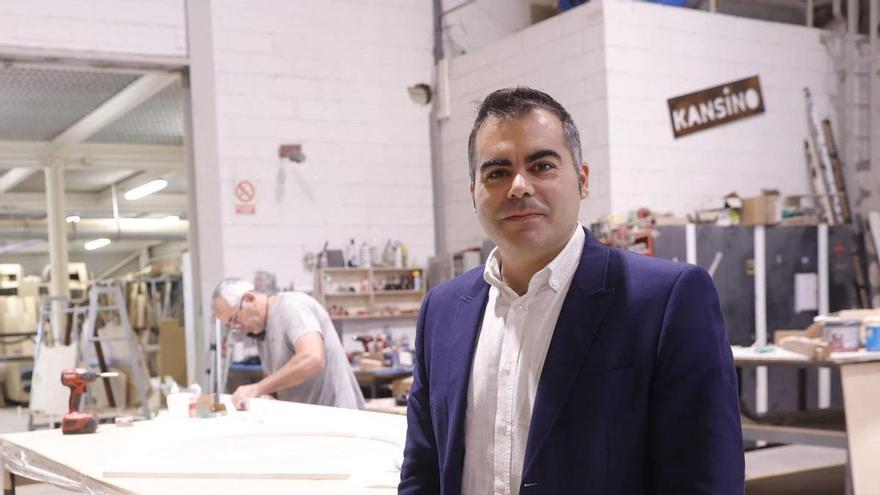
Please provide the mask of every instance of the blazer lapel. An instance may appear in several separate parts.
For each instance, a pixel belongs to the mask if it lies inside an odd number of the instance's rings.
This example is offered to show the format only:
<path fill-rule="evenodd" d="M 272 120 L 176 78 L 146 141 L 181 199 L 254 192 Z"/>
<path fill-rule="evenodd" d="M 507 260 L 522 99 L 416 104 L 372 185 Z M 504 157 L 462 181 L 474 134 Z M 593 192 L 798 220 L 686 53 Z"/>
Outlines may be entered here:
<path fill-rule="evenodd" d="M 488 296 L 489 287 L 480 274 L 468 294 L 464 295 L 459 299 L 450 333 L 447 356 L 447 373 L 446 396 L 449 424 L 449 434 L 446 447 L 447 455 L 443 466 L 444 486 L 444 494 L 460 494 L 464 449 L 464 418 L 466 411 L 467 395 L 475 346 Z"/>
<path fill-rule="evenodd" d="M 590 232 L 586 231 L 587 237 L 579 264 L 560 312 L 539 382 L 524 459 L 523 479 L 527 480 L 531 466 L 545 444 L 547 437 L 559 415 L 574 384 L 577 374 L 589 352 L 613 296 L 614 290 L 606 287 L 609 265 L 610 249 L 600 244 Z"/>

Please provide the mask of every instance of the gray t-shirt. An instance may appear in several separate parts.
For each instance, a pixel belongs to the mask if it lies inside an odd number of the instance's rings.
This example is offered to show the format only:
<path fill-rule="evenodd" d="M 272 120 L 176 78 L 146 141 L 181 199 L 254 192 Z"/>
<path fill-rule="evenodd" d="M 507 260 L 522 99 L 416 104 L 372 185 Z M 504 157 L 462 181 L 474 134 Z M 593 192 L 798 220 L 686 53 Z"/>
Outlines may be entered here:
<path fill-rule="evenodd" d="M 269 374 L 274 373 L 285 365 L 295 354 L 294 345 L 298 338 L 310 332 L 320 332 L 323 338 L 325 353 L 325 366 L 315 376 L 296 386 L 279 390 L 276 395 L 281 400 L 357 409 L 363 409 L 365 404 L 362 393 L 349 363 L 338 335 L 327 312 L 316 300 L 304 293 L 298 292 L 284 292 L 277 294 L 268 314 L 265 331 L 265 338 L 257 343 L 263 370 Z"/>

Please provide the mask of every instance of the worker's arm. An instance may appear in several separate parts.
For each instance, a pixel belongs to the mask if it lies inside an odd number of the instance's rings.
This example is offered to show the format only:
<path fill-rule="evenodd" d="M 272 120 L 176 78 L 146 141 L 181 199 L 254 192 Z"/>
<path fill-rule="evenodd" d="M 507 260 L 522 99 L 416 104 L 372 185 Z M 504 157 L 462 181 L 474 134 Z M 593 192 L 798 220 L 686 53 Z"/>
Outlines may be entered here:
<path fill-rule="evenodd" d="M 325 366 L 325 354 L 323 337 L 320 331 L 313 331 L 304 334 L 297 339 L 294 344 L 295 353 L 285 365 L 275 372 L 267 376 L 255 384 L 238 387 L 232 397 L 233 404 L 240 409 L 248 399 L 271 394 L 279 390 L 299 385 L 316 375 Z"/>

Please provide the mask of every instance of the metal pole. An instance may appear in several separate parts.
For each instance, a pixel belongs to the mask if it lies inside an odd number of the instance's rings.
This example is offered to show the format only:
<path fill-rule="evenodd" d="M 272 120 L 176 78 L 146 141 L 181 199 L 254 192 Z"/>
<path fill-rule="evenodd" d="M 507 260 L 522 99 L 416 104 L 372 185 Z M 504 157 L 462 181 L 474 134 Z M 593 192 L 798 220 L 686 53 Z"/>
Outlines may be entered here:
<path fill-rule="evenodd" d="M 686 226 L 686 262 L 693 265 L 697 265 L 697 255 L 696 232 L 696 224 L 692 223 L 688 223 Z"/>
<path fill-rule="evenodd" d="M 68 256 L 66 230 L 63 161 L 52 158 L 45 170 L 45 184 L 47 204 L 47 220 L 51 274 L 49 296 L 69 298 Z M 54 342 L 59 342 L 63 335 L 66 324 L 65 306 L 63 300 L 53 300 L 52 307 L 52 327 Z"/>
<path fill-rule="evenodd" d="M 880 73 L 880 39 L 880 34 L 878 30 L 880 23 L 880 0 L 869 0 L 869 26 L 868 30 L 869 42 L 869 59 L 868 63 L 869 73 L 868 87 L 869 91 L 868 101 L 869 114 L 868 145 L 870 165 L 875 172 L 880 164 L 880 139 L 876 135 L 880 130 Z"/>
<path fill-rule="evenodd" d="M 814 23 L 814 0 L 807 0 L 805 10 L 806 8 L 806 27 L 813 27 Z"/>
<path fill-rule="evenodd" d="M 829 228 L 827 224 L 820 224 L 817 229 L 818 250 L 817 255 L 818 279 L 818 311 L 820 315 L 827 315 L 830 311 L 830 303 L 829 288 L 830 286 L 828 242 L 829 244 Z M 827 409 L 830 405 L 831 375 L 830 368 L 824 367 L 818 368 L 818 407 L 822 409 Z"/>
<path fill-rule="evenodd" d="M 447 253 L 446 236 L 445 209 L 445 189 L 442 158 L 440 127 L 437 111 L 439 102 L 434 100 L 429 117 L 429 139 L 431 158 L 431 162 L 435 251 L 435 255 L 442 255 Z M 434 92 L 435 98 L 439 96 L 438 85 L 446 83 L 440 81 L 439 65 L 444 58 L 444 51 L 442 29 L 442 18 L 444 14 L 442 10 L 442 0 L 433 0 L 434 32 Z"/>
<path fill-rule="evenodd" d="M 765 228 L 762 224 L 754 227 L 754 273 L 755 295 L 755 347 L 767 346 L 766 270 Z M 766 366 L 757 366 L 756 371 L 756 394 L 755 413 L 763 414 L 768 411 L 768 372 Z"/>

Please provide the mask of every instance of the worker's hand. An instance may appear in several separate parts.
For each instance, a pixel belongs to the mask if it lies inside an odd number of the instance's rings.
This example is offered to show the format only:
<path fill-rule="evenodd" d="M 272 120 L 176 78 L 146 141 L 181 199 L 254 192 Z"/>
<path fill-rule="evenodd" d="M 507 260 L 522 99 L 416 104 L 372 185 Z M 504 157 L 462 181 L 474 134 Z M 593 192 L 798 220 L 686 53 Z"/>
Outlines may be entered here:
<path fill-rule="evenodd" d="M 252 398 L 259 397 L 260 395 L 257 384 L 239 386 L 232 395 L 232 400 L 233 404 L 237 409 L 242 410 L 244 409 L 247 401 Z"/>

